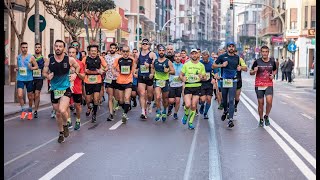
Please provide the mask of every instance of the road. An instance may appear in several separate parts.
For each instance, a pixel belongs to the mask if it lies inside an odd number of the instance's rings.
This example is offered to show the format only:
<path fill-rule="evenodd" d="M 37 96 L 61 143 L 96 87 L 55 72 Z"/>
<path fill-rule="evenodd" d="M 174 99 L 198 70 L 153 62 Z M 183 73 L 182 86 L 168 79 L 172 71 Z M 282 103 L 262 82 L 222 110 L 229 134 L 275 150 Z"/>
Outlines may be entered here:
<path fill-rule="evenodd" d="M 141 111 L 138 107 L 131 110 L 128 115 L 130 119 L 127 124 L 121 124 L 120 119 L 121 112 L 119 109 L 114 122 L 106 121 L 108 115 L 106 102 L 98 111 L 97 124 L 92 124 L 90 118 L 85 117 L 85 112 L 82 113 L 82 125 L 80 131 L 73 131 L 63 144 L 57 143 L 57 126 L 55 120 L 50 118 L 51 107 L 46 108 L 39 111 L 39 119 L 21 121 L 17 115 L 5 118 L 4 127 L 4 179 L 11 179 L 107 179 L 117 180 L 132 179 L 170 179 L 175 180 L 182 179 L 186 180 L 221 179 L 311 179 L 315 178 L 316 170 L 315 166 L 316 148 L 316 126 L 315 93 L 292 87 L 278 81 L 275 84 L 273 107 L 270 116 L 272 120 L 271 126 L 262 128 L 258 127 L 256 106 L 257 102 L 254 90 L 254 81 L 253 77 L 243 74 L 243 92 L 235 119 L 235 127 L 231 130 L 227 128 L 227 122 L 219 120 L 223 111 L 217 110 L 217 102 L 213 101 L 209 120 L 205 120 L 199 115 L 194 122 L 196 126 L 196 130 L 188 130 L 186 125 L 182 125 L 181 120 L 174 120 L 170 116 L 166 123 L 153 121 L 155 113 L 149 115 L 149 120 L 143 122 L 138 118 Z M 183 111 L 178 114 L 181 119 Z"/>

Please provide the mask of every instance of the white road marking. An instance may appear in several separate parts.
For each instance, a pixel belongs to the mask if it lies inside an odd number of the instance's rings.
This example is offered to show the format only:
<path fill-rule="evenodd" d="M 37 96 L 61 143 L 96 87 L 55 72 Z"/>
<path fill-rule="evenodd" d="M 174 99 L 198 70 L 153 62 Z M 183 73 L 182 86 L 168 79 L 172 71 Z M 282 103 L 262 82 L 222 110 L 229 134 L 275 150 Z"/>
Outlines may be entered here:
<path fill-rule="evenodd" d="M 287 103 L 283 101 L 279 101 L 283 104 L 287 104 Z"/>
<path fill-rule="evenodd" d="M 220 157 L 219 153 L 217 140 L 216 131 L 214 116 L 213 117 L 214 112 L 213 108 L 210 108 L 208 112 L 209 120 L 208 118 L 209 130 L 209 180 L 220 180 L 222 179 L 221 172 L 221 164 Z M 213 105 L 214 101 L 212 101 L 211 106 L 211 107 L 215 107 Z"/>
<path fill-rule="evenodd" d="M 186 180 L 189 180 L 190 176 L 190 172 L 192 165 L 193 158 L 195 149 L 196 141 L 199 128 L 200 122 L 200 118 L 198 118 L 197 122 L 198 120 L 195 130 L 195 134 L 194 132 L 193 138 L 190 149 L 188 157 L 188 159 L 186 167 L 184 174 L 184 178 L 182 179 Z"/>
<path fill-rule="evenodd" d="M 82 156 L 85 153 L 75 153 L 75 154 L 57 166 L 46 174 L 40 178 L 38 179 L 41 180 L 49 180 L 51 179 L 59 173 L 68 166 Z"/>
<path fill-rule="evenodd" d="M 6 166 L 19 159 L 39 149 L 42 147 L 43 147 L 52 142 L 53 142 L 53 141 L 58 139 L 58 137 L 56 137 L 52 139 L 32 149 L 12 159 L 5 163 L 4 162 L 4 166 Z M 83 126 L 88 123 L 92 121 L 89 121 L 91 120 L 87 121 L 84 123 L 82 124 L 81 122 L 81 126 Z M 107 112 L 103 113 L 96 117 L 99 117 L 105 114 L 107 114 L 105 113 Z M 74 131 L 72 130 L 74 129 L 70 130 L 70 132 Z"/>
<path fill-rule="evenodd" d="M 118 122 L 113 125 L 113 126 L 108 129 L 110 130 L 115 130 L 116 129 L 123 123 L 122 120 L 119 120 Z"/>
<path fill-rule="evenodd" d="M 279 94 L 287 98 L 291 99 L 292 97 L 286 94 Z"/>
<path fill-rule="evenodd" d="M 269 120 L 272 127 L 273 126 L 275 130 L 279 132 L 286 140 L 287 141 L 308 161 L 316 170 L 316 159 L 307 151 L 299 144 L 287 133 L 275 122 L 269 116 Z M 253 107 L 257 110 L 257 105 L 252 102 L 243 92 L 241 95 L 241 96 L 249 102 L 252 106 Z M 259 121 L 259 118 L 256 120 Z"/>
<path fill-rule="evenodd" d="M 300 114 L 311 120 L 312 120 L 314 119 L 310 116 L 306 114 L 302 113 Z"/>
<path fill-rule="evenodd" d="M 264 128 L 271 136 L 276 142 L 283 150 L 298 168 L 304 175 L 307 179 L 316 179 L 316 176 L 308 167 L 299 157 L 285 142 L 274 130 L 267 126 L 264 127 Z M 259 116 L 257 112 L 243 99 L 241 99 L 241 100 L 258 122 L 259 122 Z M 272 121 L 270 120 L 271 125 L 274 125 Z"/>
<path fill-rule="evenodd" d="M 18 117 L 20 121 L 20 115 L 18 115 L 13 117 L 12 117 L 5 120 L 3 121 L 5 122 L 13 120 L 17 120 Z M 38 112 L 51 108 L 53 107 L 51 106 L 43 108 L 42 108 L 37 111 Z"/>

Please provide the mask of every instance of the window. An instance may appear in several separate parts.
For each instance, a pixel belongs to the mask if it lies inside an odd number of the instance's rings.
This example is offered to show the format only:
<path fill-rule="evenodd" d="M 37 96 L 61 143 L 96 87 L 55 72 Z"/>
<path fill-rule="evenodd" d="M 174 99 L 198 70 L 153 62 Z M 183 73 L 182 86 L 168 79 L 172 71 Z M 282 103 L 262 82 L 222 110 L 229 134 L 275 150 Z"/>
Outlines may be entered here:
<path fill-rule="evenodd" d="M 297 8 L 290 8 L 290 29 L 297 29 Z"/>
<path fill-rule="evenodd" d="M 307 29 L 308 25 L 308 6 L 305 6 L 305 15 L 304 20 L 305 18 L 304 24 L 304 28 Z"/>
<path fill-rule="evenodd" d="M 311 6 L 311 28 L 315 28 L 316 26 L 316 6 Z"/>
<path fill-rule="evenodd" d="M 53 54 L 53 50 L 54 38 L 54 29 L 50 29 L 50 54 Z"/>

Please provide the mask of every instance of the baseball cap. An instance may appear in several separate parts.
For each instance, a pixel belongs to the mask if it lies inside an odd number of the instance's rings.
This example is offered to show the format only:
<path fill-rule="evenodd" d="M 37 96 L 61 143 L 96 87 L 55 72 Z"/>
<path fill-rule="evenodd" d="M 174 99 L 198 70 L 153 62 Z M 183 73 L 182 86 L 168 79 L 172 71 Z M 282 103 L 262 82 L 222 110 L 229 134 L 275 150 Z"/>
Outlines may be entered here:
<path fill-rule="evenodd" d="M 166 49 L 164 45 L 160 44 L 159 44 L 157 49 L 160 50 L 160 49 L 164 49 L 165 50 Z"/>
<path fill-rule="evenodd" d="M 192 49 L 191 49 L 190 53 L 194 52 L 198 52 L 198 50 L 194 48 Z"/>
<path fill-rule="evenodd" d="M 146 38 L 142 40 L 142 43 L 149 43 L 149 40 Z"/>
<path fill-rule="evenodd" d="M 228 42 L 227 45 L 227 47 L 231 45 L 237 46 L 236 45 L 236 43 L 231 41 L 232 42 Z"/>

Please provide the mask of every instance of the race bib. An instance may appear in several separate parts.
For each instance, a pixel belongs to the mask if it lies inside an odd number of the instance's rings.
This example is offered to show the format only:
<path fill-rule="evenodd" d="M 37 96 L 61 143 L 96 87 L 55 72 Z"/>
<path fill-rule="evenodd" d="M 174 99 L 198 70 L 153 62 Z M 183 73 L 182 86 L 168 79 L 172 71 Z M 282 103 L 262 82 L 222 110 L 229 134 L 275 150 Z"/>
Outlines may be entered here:
<path fill-rule="evenodd" d="M 104 81 L 106 83 L 111 84 L 112 83 L 112 79 L 105 78 Z"/>
<path fill-rule="evenodd" d="M 88 82 L 91 83 L 97 83 L 98 81 L 97 75 L 88 75 Z"/>
<path fill-rule="evenodd" d="M 223 79 L 222 83 L 222 87 L 225 88 L 229 88 L 233 87 L 233 79 Z"/>
<path fill-rule="evenodd" d="M 27 76 L 27 68 L 25 67 L 19 67 L 19 74 L 22 76 Z"/>
<path fill-rule="evenodd" d="M 149 68 L 148 68 L 144 65 L 140 65 L 140 72 L 143 73 L 149 73 Z"/>
<path fill-rule="evenodd" d="M 174 76 L 171 81 L 170 83 L 170 87 L 181 87 L 183 85 L 181 79 L 180 81 L 179 76 Z"/>
<path fill-rule="evenodd" d="M 208 72 L 206 74 L 206 79 L 207 81 L 210 80 L 210 74 L 212 73 Z"/>
<path fill-rule="evenodd" d="M 268 86 L 258 86 L 258 90 L 266 90 Z"/>
<path fill-rule="evenodd" d="M 166 80 L 156 80 L 156 86 L 162 88 L 166 86 Z"/>
<path fill-rule="evenodd" d="M 130 74 L 130 66 L 121 66 L 121 74 Z"/>
<path fill-rule="evenodd" d="M 178 83 L 182 81 L 181 80 L 180 81 L 179 76 L 174 76 L 172 80 L 172 82 Z"/>
<path fill-rule="evenodd" d="M 41 69 L 37 69 L 39 70 L 33 70 L 33 77 L 41 77 Z"/>
<path fill-rule="evenodd" d="M 200 82 L 200 79 L 198 75 L 193 74 L 189 74 L 187 77 L 187 82 L 189 83 L 193 83 Z"/>
<path fill-rule="evenodd" d="M 54 99 L 58 99 L 62 97 L 66 91 L 67 90 L 55 90 L 53 91 L 54 93 Z"/>

